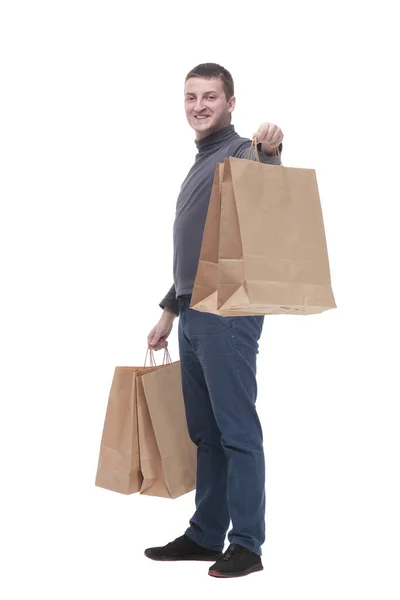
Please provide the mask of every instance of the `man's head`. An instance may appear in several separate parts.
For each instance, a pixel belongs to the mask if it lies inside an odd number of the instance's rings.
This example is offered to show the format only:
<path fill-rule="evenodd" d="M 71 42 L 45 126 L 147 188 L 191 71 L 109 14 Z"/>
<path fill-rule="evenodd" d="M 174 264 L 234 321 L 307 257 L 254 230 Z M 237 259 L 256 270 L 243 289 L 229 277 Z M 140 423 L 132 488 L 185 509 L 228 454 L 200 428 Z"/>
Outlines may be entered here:
<path fill-rule="evenodd" d="M 200 140 L 229 125 L 231 121 L 231 114 L 235 107 L 234 84 L 231 74 L 223 67 L 214 63 L 207 63 L 199 65 L 189 72 L 185 80 L 185 110 L 188 122 L 196 133 L 196 139 Z"/>

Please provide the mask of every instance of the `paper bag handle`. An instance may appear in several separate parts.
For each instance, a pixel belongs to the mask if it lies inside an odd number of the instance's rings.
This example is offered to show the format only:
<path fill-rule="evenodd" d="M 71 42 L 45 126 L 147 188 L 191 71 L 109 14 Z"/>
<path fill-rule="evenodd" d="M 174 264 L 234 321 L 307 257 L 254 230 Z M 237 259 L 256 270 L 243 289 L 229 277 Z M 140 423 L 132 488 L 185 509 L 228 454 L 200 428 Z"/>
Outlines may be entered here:
<path fill-rule="evenodd" d="M 166 364 L 172 364 L 172 360 L 168 350 L 166 347 L 164 351 L 163 365 Z"/>
<path fill-rule="evenodd" d="M 256 139 L 258 138 L 254 137 L 252 140 L 251 147 L 250 145 L 248 158 L 250 161 L 251 157 L 251 153 L 254 145 L 256 159 L 257 162 L 260 162 Z M 273 156 L 278 156 L 279 154 L 279 147 L 277 147 L 273 149 Z"/>
<path fill-rule="evenodd" d="M 146 367 L 148 356 L 150 352 L 150 366 L 153 367 L 157 367 L 154 354 L 154 350 L 150 348 L 148 348 L 146 354 L 144 363 L 144 367 Z M 169 349 L 165 348 L 163 361 L 162 365 L 168 364 L 172 364 L 172 360 L 168 350 Z"/>

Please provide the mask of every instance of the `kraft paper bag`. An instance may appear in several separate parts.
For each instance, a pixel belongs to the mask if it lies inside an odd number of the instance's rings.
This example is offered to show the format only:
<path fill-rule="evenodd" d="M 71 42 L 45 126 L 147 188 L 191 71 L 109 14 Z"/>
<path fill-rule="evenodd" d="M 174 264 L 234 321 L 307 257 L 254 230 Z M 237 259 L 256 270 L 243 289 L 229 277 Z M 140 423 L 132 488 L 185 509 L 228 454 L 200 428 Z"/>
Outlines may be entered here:
<path fill-rule="evenodd" d="M 142 367 L 117 366 L 115 369 L 108 401 L 101 442 L 95 485 L 107 489 L 124 494 L 131 494 L 139 491 L 143 480 L 140 470 L 136 397 L 136 386 L 137 372 Z"/>
<path fill-rule="evenodd" d="M 198 268 L 190 307 L 197 310 L 221 315 L 316 314 L 336 307 L 331 285 L 330 270 L 322 212 L 315 170 L 285 167 L 281 165 L 270 165 L 251 160 L 230 157 L 217 165 L 204 232 Z"/>
<path fill-rule="evenodd" d="M 150 367 L 116 367 L 110 391 L 100 448 L 100 452 L 95 485 L 124 494 L 139 493 L 156 496 L 174 498 L 193 490 L 195 486 L 196 458 L 196 447 L 191 441 L 188 434 L 181 383 L 180 362 L 173 363 L 167 350 L 165 352 L 163 365 L 156 366 L 152 349 L 150 350 Z M 146 366 L 148 351 L 144 362 Z"/>
<path fill-rule="evenodd" d="M 138 377 L 138 414 L 140 457 L 140 464 L 143 477 L 140 494 L 170 498 L 176 498 L 196 489 L 197 448 L 190 438 L 188 432 L 181 380 L 180 362 L 170 363 L 165 368 L 153 370 Z"/>
<path fill-rule="evenodd" d="M 137 396 L 141 388 L 141 384 L 139 376 L 163 367 L 155 364 L 154 355 L 150 351 L 150 366 L 146 367 L 149 350 L 145 356 L 144 366 L 119 366 L 115 368 L 108 401 L 101 442 L 95 485 L 113 491 L 124 494 L 139 493 L 143 482 L 143 477 L 140 467 Z"/>

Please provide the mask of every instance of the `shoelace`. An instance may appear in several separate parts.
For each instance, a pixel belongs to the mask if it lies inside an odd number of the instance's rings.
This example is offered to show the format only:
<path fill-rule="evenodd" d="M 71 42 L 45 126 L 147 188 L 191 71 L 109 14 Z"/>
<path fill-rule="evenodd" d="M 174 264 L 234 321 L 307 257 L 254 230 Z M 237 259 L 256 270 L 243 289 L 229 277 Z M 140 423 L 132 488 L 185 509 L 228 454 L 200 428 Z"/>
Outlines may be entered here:
<path fill-rule="evenodd" d="M 230 545 L 222 557 L 222 560 L 226 561 L 230 559 L 233 555 L 234 553 L 238 551 L 238 548 L 234 545 Z"/>
<path fill-rule="evenodd" d="M 181 537 L 176 538 L 174 541 L 173 541 L 166 544 L 166 548 L 168 548 L 172 546 L 178 541 L 180 542 L 181 541 Z"/>

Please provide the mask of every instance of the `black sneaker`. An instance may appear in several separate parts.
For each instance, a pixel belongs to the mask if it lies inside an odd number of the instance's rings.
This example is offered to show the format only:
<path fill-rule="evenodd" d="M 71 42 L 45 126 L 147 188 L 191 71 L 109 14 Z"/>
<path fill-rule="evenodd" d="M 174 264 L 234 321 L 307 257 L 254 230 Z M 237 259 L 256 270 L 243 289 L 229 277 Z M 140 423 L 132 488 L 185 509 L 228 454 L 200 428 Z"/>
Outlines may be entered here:
<path fill-rule="evenodd" d="M 164 546 L 145 549 L 145 555 L 149 558 L 154 560 L 165 561 L 193 560 L 196 561 L 214 561 L 222 556 L 222 552 L 208 549 L 197 544 L 184 534 L 184 535 L 178 538 Z"/>
<path fill-rule="evenodd" d="M 210 576 L 223 578 L 244 576 L 254 572 L 263 570 L 263 566 L 261 560 L 261 556 L 251 551 L 244 547 L 237 544 L 231 544 L 221 558 L 219 558 L 215 564 L 210 567 L 209 572 Z"/>

